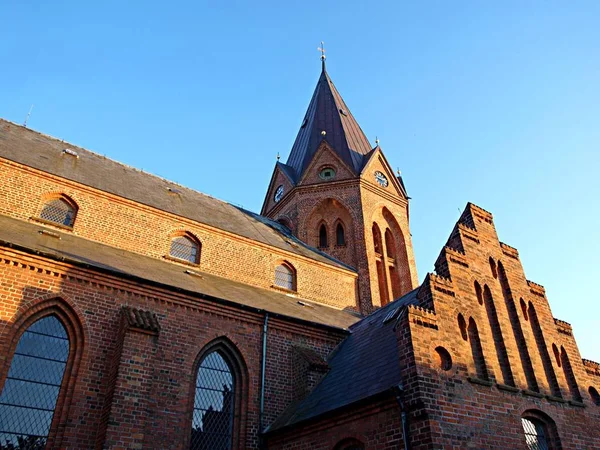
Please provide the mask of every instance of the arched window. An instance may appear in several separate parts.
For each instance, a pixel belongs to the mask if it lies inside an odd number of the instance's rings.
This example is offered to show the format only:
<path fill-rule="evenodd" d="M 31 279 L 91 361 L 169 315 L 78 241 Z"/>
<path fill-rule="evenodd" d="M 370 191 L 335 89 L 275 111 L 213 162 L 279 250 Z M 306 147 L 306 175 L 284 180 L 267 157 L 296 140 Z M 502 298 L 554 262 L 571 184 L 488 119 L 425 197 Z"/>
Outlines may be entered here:
<path fill-rule="evenodd" d="M 321 224 L 320 228 L 319 229 L 319 248 L 326 248 L 328 247 L 328 243 L 327 228 L 325 224 Z"/>
<path fill-rule="evenodd" d="M 528 450 L 556 450 L 561 448 L 559 438 L 554 421 L 548 416 L 540 411 L 532 410 L 527 410 L 522 417 L 522 425 Z"/>
<path fill-rule="evenodd" d="M 364 444 L 358 440 L 353 438 L 349 438 L 341 441 L 335 445 L 334 450 L 364 450 L 365 448 Z"/>
<path fill-rule="evenodd" d="M 236 389 L 236 383 L 234 371 L 224 355 L 218 351 L 212 351 L 204 357 L 199 366 L 196 381 L 190 450 L 229 450 L 233 448 L 233 431 Z"/>
<path fill-rule="evenodd" d="M 389 228 L 387 228 L 384 235 L 385 237 L 385 243 L 387 255 L 390 258 L 394 258 L 396 257 L 396 253 L 395 242 L 391 232 Z"/>
<path fill-rule="evenodd" d="M 39 217 L 43 220 L 68 227 L 73 227 L 77 210 L 75 203 L 66 199 L 63 195 L 60 197 L 55 197 L 48 199 L 43 205 Z"/>
<path fill-rule="evenodd" d="M 70 343 L 66 329 L 56 316 L 52 315 L 39 319 L 26 329 L 19 339 L 0 398 L 0 449 L 5 443 L 7 448 L 45 449 L 70 351 Z"/>
<path fill-rule="evenodd" d="M 551 358 L 546 345 L 546 341 L 533 303 L 530 300 L 527 315 L 530 319 L 530 324 L 538 348 L 538 352 L 541 357 L 548 384 L 551 390 L 552 395 L 556 397 L 561 397 L 561 393 L 557 378 L 553 368 Z M 522 298 L 520 302 L 524 302 Z"/>
<path fill-rule="evenodd" d="M 484 285 L 483 294 L 486 311 L 496 351 L 498 361 L 502 374 L 504 385 L 515 386 L 514 378 L 512 373 L 512 369 L 510 363 L 500 323 L 492 294 L 487 284 Z M 478 285 L 476 282 L 476 288 Z"/>
<path fill-rule="evenodd" d="M 336 245 L 338 246 L 342 246 L 346 245 L 344 228 L 341 222 L 338 222 L 336 226 Z"/>
<path fill-rule="evenodd" d="M 275 268 L 275 286 L 290 290 L 296 290 L 296 277 L 294 268 L 290 265 L 286 263 L 282 263 Z"/>
<path fill-rule="evenodd" d="M 172 238 L 170 248 L 169 255 L 174 258 L 186 261 L 193 264 L 198 264 L 200 255 L 200 244 L 196 239 L 186 234 Z"/>
<path fill-rule="evenodd" d="M 489 377 L 484 354 L 477 326 L 473 318 L 470 317 L 467 330 L 470 344 L 471 344 L 472 354 L 473 359 L 477 375 L 481 380 L 489 380 Z"/>
<path fill-rule="evenodd" d="M 588 390 L 589 393 L 592 400 L 595 405 L 600 406 L 600 394 L 599 394 L 597 389 L 592 386 L 590 386 Z"/>
<path fill-rule="evenodd" d="M 582 402 L 582 399 L 575 376 L 567 353 L 564 347 L 561 345 L 560 354 L 563 371 L 573 400 L 577 402 Z"/>
<path fill-rule="evenodd" d="M 382 254 L 382 248 L 381 241 L 382 243 L 381 234 L 378 226 L 375 222 L 372 227 L 372 231 L 374 244 L 374 249 L 376 253 Z"/>

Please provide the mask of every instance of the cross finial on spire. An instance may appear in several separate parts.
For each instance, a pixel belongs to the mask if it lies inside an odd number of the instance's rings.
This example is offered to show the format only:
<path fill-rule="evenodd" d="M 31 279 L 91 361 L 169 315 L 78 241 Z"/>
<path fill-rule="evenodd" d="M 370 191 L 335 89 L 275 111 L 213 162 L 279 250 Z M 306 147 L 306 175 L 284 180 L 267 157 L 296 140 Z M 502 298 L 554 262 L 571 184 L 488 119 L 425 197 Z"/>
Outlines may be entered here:
<path fill-rule="evenodd" d="M 277 152 L 277 155 L 276 158 L 278 162 L 280 160 L 280 156 L 279 152 Z"/>
<path fill-rule="evenodd" d="M 325 70 L 325 62 L 326 58 L 325 51 L 324 43 L 325 42 L 321 41 L 321 46 L 317 48 L 321 53 L 322 69 Z"/>
<path fill-rule="evenodd" d="M 378 138 L 377 136 L 375 140 L 376 146 L 379 146 L 379 142 L 380 142 Z"/>

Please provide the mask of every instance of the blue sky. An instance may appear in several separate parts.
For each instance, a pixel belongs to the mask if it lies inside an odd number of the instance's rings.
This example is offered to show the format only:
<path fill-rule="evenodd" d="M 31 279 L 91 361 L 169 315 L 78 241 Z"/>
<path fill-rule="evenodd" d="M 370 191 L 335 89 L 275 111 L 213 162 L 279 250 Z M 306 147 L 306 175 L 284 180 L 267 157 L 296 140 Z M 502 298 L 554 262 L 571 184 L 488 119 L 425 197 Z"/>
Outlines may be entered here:
<path fill-rule="evenodd" d="M 500 239 L 518 249 L 528 278 L 545 286 L 555 316 L 572 324 L 583 357 L 600 361 L 597 256 L 600 252 L 599 170 L 600 114 L 600 1 L 514 1 L 490 2 L 463 1 L 315 2 L 274 2 L 4 2 L 0 14 L 0 40 L 4 42 L 0 75 L 0 116 L 22 124 L 31 104 L 35 104 L 28 126 L 247 208 L 259 211 L 278 151 L 286 159 L 320 73 L 318 42 L 325 40 L 330 75 L 371 142 L 378 136 L 390 163 L 401 169 L 411 198 L 411 226 L 420 280 L 431 268 L 467 200 L 493 212 Z"/>

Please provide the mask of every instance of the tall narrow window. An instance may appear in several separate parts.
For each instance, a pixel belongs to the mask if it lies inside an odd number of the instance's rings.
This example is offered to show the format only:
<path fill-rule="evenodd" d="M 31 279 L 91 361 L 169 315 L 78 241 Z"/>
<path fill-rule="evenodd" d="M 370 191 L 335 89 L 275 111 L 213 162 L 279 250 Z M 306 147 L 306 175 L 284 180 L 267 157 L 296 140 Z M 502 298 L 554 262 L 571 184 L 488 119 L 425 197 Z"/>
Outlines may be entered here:
<path fill-rule="evenodd" d="M 322 248 L 326 248 L 328 247 L 328 243 L 327 228 L 325 224 L 321 224 L 320 228 L 319 229 L 319 247 Z"/>
<path fill-rule="evenodd" d="M 380 305 L 382 306 L 388 303 L 389 299 L 386 274 L 385 261 L 383 261 L 382 238 L 380 230 L 377 224 L 375 222 L 372 227 L 373 240 L 376 262 L 377 277 L 380 300 Z"/>
<path fill-rule="evenodd" d="M 382 243 L 381 234 L 378 226 L 375 222 L 372 227 L 373 241 L 374 248 L 375 252 L 379 254 L 383 254 L 382 249 Z"/>
<path fill-rule="evenodd" d="M 547 348 L 546 343 L 539 321 L 536 311 L 531 301 L 530 301 L 527 315 L 530 319 L 531 328 L 536 341 L 536 343 L 543 365 L 549 387 L 553 396 L 557 397 L 561 397 L 561 393 L 551 360 L 550 355 Z"/>
<path fill-rule="evenodd" d="M 229 450 L 233 448 L 233 432 L 236 386 L 234 372 L 224 356 L 218 351 L 213 351 L 204 357 L 199 366 L 196 380 L 196 384 L 192 423 L 191 450 Z"/>
<path fill-rule="evenodd" d="M 275 268 L 275 286 L 290 290 L 296 290 L 296 277 L 294 269 L 289 265 L 284 263 L 279 265 Z"/>
<path fill-rule="evenodd" d="M 468 329 L 468 333 L 469 341 L 471 345 L 472 354 L 478 378 L 482 380 L 489 380 L 488 372 L 477 326 L 472 316 L 469 320 Z"/>
<path fill-rule="evenodd" d="M 169 255 L 174 258 L 186 261 L 193 264 L 199 264 L 200 248 L 200 244 L 190 236 L 186 235 L 178 236 L 172 239 L 170 247 Z"/>
<path fill-rule="evenodd" d="M 0 398 L 0 448 L 29 449 L 45 449 L 70 350 L 69 338 L 63 324 L 54 316 L 47 316 L 35 322 L 23 333 L 17 345 Z"/>
<path fill-rule="evenodd" d="M 505 343 L 499 321 L 494 301 L 489 287 L 485 284 L 483 294 L 487 314 L 494 341 L 498 361 L 502 373 L 504 385 L 515 386 L 515 384 Z M 476 292 L 478 285 L 476 281 Z"/>
<path fill-rule="evenodd" d="M 533 366 L 527 346 L 525 338 L 511 290 L 505 270 L 501 261 L 498 261 L 497 268 L 498 279 L 500 283 L 505 303 L 513 332 L 518 349 L 521 363 L 528 387 L 531 391 L 539 392 L 539 389 L 533 368 Z"/>
<path fill-rule="evenodd" d="M 389 228 L 385 230 L 385 243 L 387 255 L 390 258 L 395 258 L 396 256 L 396 248 L 394 239 L 392 234 Z"/>
<path fill-rule="evenodd" d="M 560 354 L 561 358 L 562 366 L 567 383 L 573 400 L 578 402 L 582 402 L 582 399 L 575 376 L 567 353 L 563 346 L 561 346 Z"/>
<path fill-rule="evenodd" d="M 344 228 L 342 224 L 343 223 L 338 223 L 336 227 L 336 245 L 338 246 L 342 246 L 346 245 Z"/>
<path fill-rule="evenodd" d="M 53 198 L 45 202 L 42 207 L 39 217 L 44 220 L 68 227 L 73 227 L 77 210 L 75 204 L 72 202 L 67 201 L 67 199 L 63 197 Z"/>

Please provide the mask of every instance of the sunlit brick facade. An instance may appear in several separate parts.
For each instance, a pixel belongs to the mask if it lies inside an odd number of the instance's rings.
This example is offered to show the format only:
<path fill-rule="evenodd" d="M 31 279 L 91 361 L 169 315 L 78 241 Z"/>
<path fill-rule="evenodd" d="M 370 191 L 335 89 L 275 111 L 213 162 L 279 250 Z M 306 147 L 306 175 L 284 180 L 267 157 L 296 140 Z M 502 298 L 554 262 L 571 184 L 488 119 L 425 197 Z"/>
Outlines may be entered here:
<path fill-rule="evenodd" d="M 393 172 L 380 146 L 371 146 L 324 69 L 287 162 L 277 162 L 259 215 L 102 157 L 78 147 L 6 121 L 0 124 L 0 449 L 354 449 L 600 449 L 600 366 L 580 356 L 570 324 L 553 317 L 543 286 L 527 280 L 517 250 L 498 240 L 492 214 L 469 202 L 435 263 L 435 273 L 426 274 L 419 286 L 409 227 L 409 198 L 400 175 Z"/>

